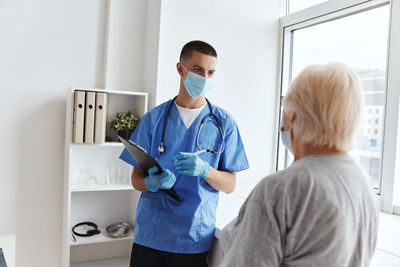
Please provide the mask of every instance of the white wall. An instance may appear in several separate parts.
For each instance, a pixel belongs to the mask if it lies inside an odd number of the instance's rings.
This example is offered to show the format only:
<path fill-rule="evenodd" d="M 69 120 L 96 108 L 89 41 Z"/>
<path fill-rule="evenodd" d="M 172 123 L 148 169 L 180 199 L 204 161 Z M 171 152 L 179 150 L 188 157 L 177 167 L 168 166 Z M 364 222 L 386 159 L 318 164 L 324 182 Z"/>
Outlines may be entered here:
<path fill-rule="evenodd" d="M 104 72 L 106 0 L 41 0 L 37 1 L 23 0 L 1 0 L 0 5 L 0 107 L 2 134 L 0 140 L 1 153 L 0 164 L 1 168 L 0 183 L 0 235 L 16 235 L 16 263 L 18 267 L 32 266 L 51 267 L 61 266 L 61 254 L 64 151 L 65 107 L 66 91 L 69 86 L 88 87 L 104 87 Z M 143 48 L 145 0 L 129 4 L 125 0 L 126 9 L 121 9 L 117 6 L 111 11 L 112 29 L 109 58 L 109 85 L 126 90 L 138 89 L 141 84 L 141 69 Z M 116 29 L 126 21 L 126 28 Z"/>
<path fill-rule="evenodd" d="M 105 87 L 108 89 L 138 91 L 146 91 L 143 87 L 144 41 L 145 32 L 146 4 L 146 0 L 109 0 L 108 28 L 107 42 Z"/>
<path fill-rule="evenodd" d="M 16 234 L 16 266 L 59 266 L 61 253 L 63 155 L 65 106 L 66 88 L 71 85 L 92 86 L 100 86 L 102 72 L 98 67 L 102 35 L 102 17 L 104 1 L 93 0 L 83 1 L 56 1 L 52 0 L 30 1 L 0 1 L 0 31 L 1 35 L 0 50 L 0 88 L 2 94 L 0 108 L 2 117 L 1 160 L 1 171 L 0 200 L 1 206 L 0 234 Z"/>
<path fill-rule="evenodd" d="M 170 0 L 161 2 L 161 16 L 157 92 L 157 103 L 160 103 L 178 94 L 179 78 L 175 66 L 178 60 L 180 51 L 183 45 L 190 40 L 199 39 L 210 43 L 216 48 L 218 55 L 218 60 L 214 85 L 214 91 L 207 94 L 210 101 L 228 110 L 235 118 L 239 126 L 245 146 L 250 164 L 250 170 L 242 173 L 238 178 L 238 183 L 252 183 L 273 171 L 273 167 L 275 138 L 276 102 L 278 92 L 279 32 L 279 17 L 284 9 L 282 1 L 275 1 L 253 0 L 249 1 L 229 0 L 215 1 L 211 0 L 199 1 L 188 1 Z"/>
<path fill-rule="evenodd" d="M 181 47 L 189 40 L 202 39 L 214 45 L 219 54 L 214 92 L 209 93 L 209 99 L 233 114 L 239 125 L 252 169 L 239 176 L 240 184 L 251 183 L 272 171 L 274 140 L 278 66 L 278 18 L 281 10 L 278 1 L 253 0 L 249 1 L 185 1 L 171 0 L 167 1 L 91 0 L 18 0 L 1 0 L 0 8 L 0 110 L 2 117 L 1 153 L 0 198 L 1 207 L 0 220 L 0 235 L 17 235 L 17 267 L 33 266 L 50 267 L 59 266 L 61 259 L 61 244 L 65 106 L 66 89 L 71 86 L 86 87 L 104 87 L 106 82 L 109 88 L 116 89 L 146 91 L 150 93 L 149 105 L 153 106 L 170 98 L 177 93 L 179 81 L 175 68 Z M 110 22 L 107 35 L 106 21 Z"/>
<path fill-rule="evenodd" d="M 149 93 L 149 108 L 155 107 L 156 103 L 158 66 L 159 48 L 160 20 L 161 4 L 161 0 L 153 0 L 147 2 L 146 11 L 145 33 L 144 52 L 143 75 L 143 87 L 145 91 Z"/>

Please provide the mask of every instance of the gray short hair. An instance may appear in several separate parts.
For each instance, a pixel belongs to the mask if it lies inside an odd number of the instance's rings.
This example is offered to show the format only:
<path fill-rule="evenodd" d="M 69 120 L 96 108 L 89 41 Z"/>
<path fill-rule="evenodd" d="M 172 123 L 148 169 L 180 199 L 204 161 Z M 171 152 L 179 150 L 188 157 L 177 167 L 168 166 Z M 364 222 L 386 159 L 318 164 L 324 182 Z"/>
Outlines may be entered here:
<path fill-rule="evenodd" d="M 322 146 L 336 147 L 338 149 L 346 151 L 352 147 L 354 135 L 360 121 L 363 103 L 362 94 L 360 84 L 356 75 L 348 66 L 338 63 L 323 65 L 312 65 L 303 69 L 297 77 L 291 84 L 289 91 L 283 100 L 284 110 L 296 113 L 292 128 L 294 137 L 299 139 L 301 143 Z"/>

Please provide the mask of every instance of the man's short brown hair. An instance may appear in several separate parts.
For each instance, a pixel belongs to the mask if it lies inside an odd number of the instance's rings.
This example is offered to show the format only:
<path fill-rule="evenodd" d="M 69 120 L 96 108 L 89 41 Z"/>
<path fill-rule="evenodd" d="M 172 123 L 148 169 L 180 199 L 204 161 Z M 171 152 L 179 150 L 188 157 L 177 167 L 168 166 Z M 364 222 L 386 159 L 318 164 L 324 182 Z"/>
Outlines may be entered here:
<path fill-rule="evenodd" d="M 183 61 L 181 60 L 186 60 L 190 58 L 194 50 L 195 51 L 196 51 L 203 54 L 208 55 L 215 57 L 217 57 L 217 53 L 215 49 L 209 44 L 203 41 L 198 40 L 194 40 L 189 42 L 183 46 L 179 59 L 181 63 Z"/>

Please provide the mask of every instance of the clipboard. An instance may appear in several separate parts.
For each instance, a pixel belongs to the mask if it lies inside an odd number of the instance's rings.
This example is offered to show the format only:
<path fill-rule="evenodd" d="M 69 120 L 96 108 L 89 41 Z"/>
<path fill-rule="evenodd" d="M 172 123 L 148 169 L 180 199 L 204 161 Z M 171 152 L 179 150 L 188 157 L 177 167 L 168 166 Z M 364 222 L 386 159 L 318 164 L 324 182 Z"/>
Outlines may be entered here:
<path fill-rule="evenodd" d="M 128 151 L 138 164 L 143 171 L 144 171 L 146 176 L 148 175 L 148 169 L 153 168 L 151 167 L 157 166 L 158 170 L 157 174 L 163 173 L 163 169 L 160 165 L 156 158 L 154 158 L 148 154 L 146 150 L 130 140 L 126 140 L 118 135 L 119 140 L 120 140 Z M 174 188 L 173 187 L 169 189 L 162 189 L 160 190 L 165 192 L 176 200 L 180 202 L 181 201 Z"/>

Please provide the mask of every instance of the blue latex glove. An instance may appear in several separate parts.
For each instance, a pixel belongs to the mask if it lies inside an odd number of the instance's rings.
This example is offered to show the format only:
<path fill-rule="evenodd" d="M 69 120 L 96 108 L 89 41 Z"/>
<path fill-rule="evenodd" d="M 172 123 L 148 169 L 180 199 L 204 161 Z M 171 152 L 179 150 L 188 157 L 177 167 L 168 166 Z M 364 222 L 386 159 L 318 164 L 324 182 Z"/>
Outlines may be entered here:
<path fill-rule="evenodd" d="M 145 184 L 148 190 L 152 192 L 156 192 L 160 189 L 170 189 L 174 184 L 176 180 L 175 176 L 170 170 L 166 169 L 160 174 L 156 174 L 158 170 L 158 166 L 154 166 L 148 170 L 149 175 L 144 179 Z"/>
<path fill-rule="evenodd" d="M 199 156 L 193 153 L 191 153 L 179 152 L 173 159 L 175 160 L 174 164 L 177 171 L 182 174 L 190 176 L 198 176 L 202 178 L 207 177 L 209 172 L 210 165 L 206 162 L 202 160 Z"/>

